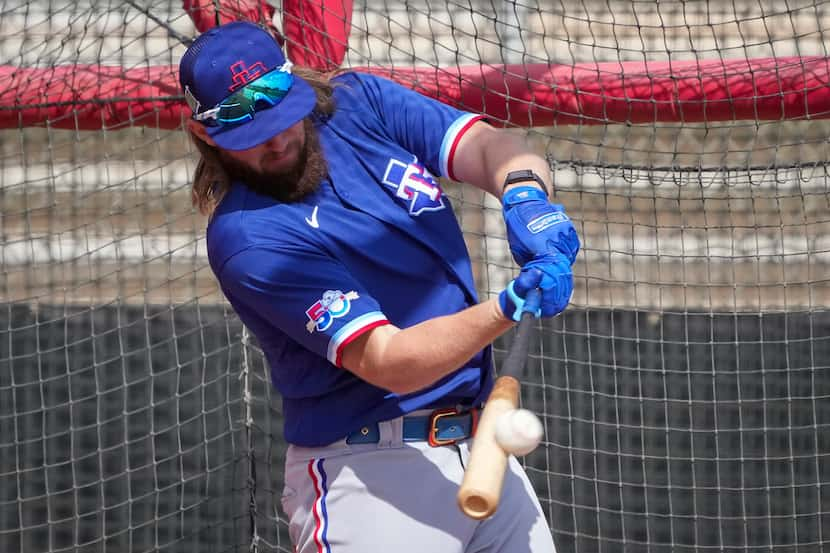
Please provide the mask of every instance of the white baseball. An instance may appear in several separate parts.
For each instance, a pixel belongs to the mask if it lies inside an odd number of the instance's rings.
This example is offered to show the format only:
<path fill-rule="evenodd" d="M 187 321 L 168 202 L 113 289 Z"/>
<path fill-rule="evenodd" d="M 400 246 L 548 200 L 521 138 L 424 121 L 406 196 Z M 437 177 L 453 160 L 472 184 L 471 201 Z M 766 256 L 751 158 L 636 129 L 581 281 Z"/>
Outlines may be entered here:
<path fill-rule="evenodd" d="M 498 444 L 508 453 L 518 456 L 526 455 L 534 450 L 540 442 L 543 436 L 543 427 L 538 417 L 532 412 L 526 409 L 516 409 L 503 413 L 496 422 L 495 437 Z"/>

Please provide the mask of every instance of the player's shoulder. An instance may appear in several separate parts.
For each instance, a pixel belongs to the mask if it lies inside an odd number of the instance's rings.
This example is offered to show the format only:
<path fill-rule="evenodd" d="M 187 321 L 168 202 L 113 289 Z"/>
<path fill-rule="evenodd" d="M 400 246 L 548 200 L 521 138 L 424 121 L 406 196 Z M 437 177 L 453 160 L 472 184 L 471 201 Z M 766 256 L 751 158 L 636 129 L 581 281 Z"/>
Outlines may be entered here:
<path fill-rule="evenodd" d="M 369 102 L 379 101 L 382 95 L 396 94 L 404 90 L 401 85 L 385 77 L 369 73 L 357 71 L 349 71 L 338 74 L 330 80 L 334 85 L 335 98 L 339 105 L 344 102 L 354 101 Z"/>
<path fill-rule="evenodd" d="M 368 72 L 352 70 L 348 70 L 337 74 L 331 80 L 332 82 L 340 85 L 353 86 L 380 86 L 395 85 L 394 81 L 382 76 Z"/>

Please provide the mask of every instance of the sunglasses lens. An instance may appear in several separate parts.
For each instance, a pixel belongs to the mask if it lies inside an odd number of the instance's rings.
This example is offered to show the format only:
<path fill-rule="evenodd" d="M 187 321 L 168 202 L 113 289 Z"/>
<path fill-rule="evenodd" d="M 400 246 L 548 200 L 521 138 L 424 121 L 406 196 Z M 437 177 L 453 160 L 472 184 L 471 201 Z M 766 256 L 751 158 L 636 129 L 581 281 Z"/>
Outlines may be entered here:
<path fill-rule="evenodd" d="M 219 126 L 240 124 L 253 119 L 255 113 L 275 106 L 286 96 L 294 82 L 294 78 L 289 69 L 277 69 L 258 78 L 226 98 L 214 108 L 199 113 L 199 104 L 187 88 L 185 94 L 188 103 L 194 113 L 193 118 L 209 126 Z"/>
<path fill-rule="evenodd" d="M 236 124 L 250 120 L 257 111 L 276 106 L 287 94 L 293 83 L 293 75 L 289 73 L 280 71 L 274 71 L 263 76 L 247 85 L 224 100 L 219 106 L 217 121 L 222 124 Z"/>
<path fill-rule="evenodd" d="M 293 74 L 286 71 L 281 71 L 277 70 L 264 75 L 243 88 L 243 92 L 250 89 L 256 91 L 281 97 L 285 95 L 291 87 L 294 79 Z"/>
<path fill-rule="evenodd" d="M 246 103 L 230 103 L 226 101 L 219 106 L 219 110 L 216 121 L 221 124 L 232 124 L 244 122 L 253 118 L 253 112 Z"/>

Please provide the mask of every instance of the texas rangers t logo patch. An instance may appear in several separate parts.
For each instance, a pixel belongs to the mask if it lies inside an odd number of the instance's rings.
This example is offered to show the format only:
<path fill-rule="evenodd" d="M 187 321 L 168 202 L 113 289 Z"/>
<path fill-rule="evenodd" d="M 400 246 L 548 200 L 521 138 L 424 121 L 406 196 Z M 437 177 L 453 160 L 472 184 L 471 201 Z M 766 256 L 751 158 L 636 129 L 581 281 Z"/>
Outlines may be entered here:
<path fill-rule="evenodd" d="M 395 159 L 390 159 L 382 182 L 396 189 L 396 197 L 402 200 L 411 215 L 417 216 L 426 211 L 437 211 L 445 208 L 441 189 L 437 181 L 422 164 L 418 163 L 416 159 L 408 164 Z"/>
<path fill-rule="evenodd" d="M 351 301 L 359 298 L 358 292 L 352 291 L 345 293 L 339 290 L 327 290 L 323 295 L 321 299 L 317 301 L 306 310 L 306 314 L 309 320 L 306 324 L 307 332 L 312 333 L 315 329 L 321 332 L 327 330 L 331 325 L 334 319 L 344 316 L 350 311 Z"/>

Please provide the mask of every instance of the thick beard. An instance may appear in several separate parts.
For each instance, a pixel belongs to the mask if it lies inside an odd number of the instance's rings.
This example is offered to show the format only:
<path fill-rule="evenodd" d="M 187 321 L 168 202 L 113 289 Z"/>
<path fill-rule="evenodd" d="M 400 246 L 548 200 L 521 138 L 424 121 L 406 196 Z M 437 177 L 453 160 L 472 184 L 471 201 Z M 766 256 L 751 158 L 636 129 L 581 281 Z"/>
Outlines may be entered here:
<path fill-rule="evenodd" d="M 256 170 L 231 158 L 220 150 L 220 160 L 225 170 L 232 181 L 242 183 L 258 194 L 269 196 L 281 202 L 286 203 L 296 202 L 317 191 L 323 181 L 328 175 L 327 164 L 321 149 L 317 132 L 310 118 L 306 118 L 304 122 L 305 134 L 305 144 L 294 167 L 286 171 L 273 172 Z"/>

